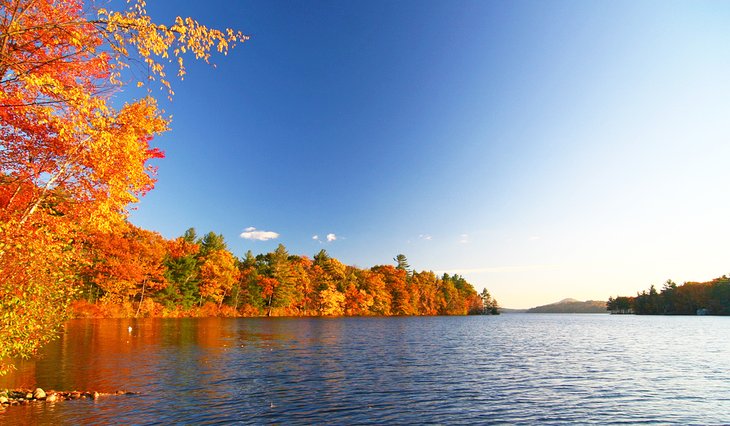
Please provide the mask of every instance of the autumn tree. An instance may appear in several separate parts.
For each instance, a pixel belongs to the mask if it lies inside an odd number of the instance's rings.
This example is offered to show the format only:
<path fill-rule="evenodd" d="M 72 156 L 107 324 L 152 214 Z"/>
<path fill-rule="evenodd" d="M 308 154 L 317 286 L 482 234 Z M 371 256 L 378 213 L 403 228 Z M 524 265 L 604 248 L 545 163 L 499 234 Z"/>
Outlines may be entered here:
<path fill-rule="evenodd" d="M 279 281 L 274 278 L 265 276 L 259 276 L 257 279 L 257 284 L 261 291 L 261 297 L 264 302 L 264 306 L 266 310 L 266 316 L 271 316 L 271 313 L 274 306 L 274 297 L 276 290 L 280 285 Z"/>
<path fill-rule="evenodd" d="M 381 276 L 391 297 L 391 314 L 396 315 L 413 315 L 416 313 L 408 290 L 407 281 L 407 271 L 404 269 L 399 269 L 391 265 L 380 265 L 370 269 Z"/>
<path fill-rule="evenodd" d="M 127 10 L 121 12 L 92 8 L 81 0 L 0 0 L 0 357 L 28 356 L 53 335 L 66 316 L 61 314 L 48 318 L 42 307 L 53 306 L 54 313 L 62 313 L 75 287 L 75 262 L 82 262 L 80 237 L 89 232 L 107 232 L 124 221 L 128 205 L 154 186 L 154 170 L 148 161 L 163 154 L 150 144 L 153 137 L 167 130 L 169 123 L 150 94 L 117 107 L 112 97 L 120 87 L 130 82 L 124 70 L 135 64 L 143 64 L 145 72 L 138 86 L 157 81 L 172 95 L 166 65 L 174 57 L 179 77 L 185 74 L 184 54 L 208 61 L 213 50 L 225 54 L 232 45 L 248 38 L 239 32 L 209 29 L 190 18 L 178 18 L 169 26 L 151 22 L 142 0 L 132 2 Z"/>
<path fill-rule="evenodd" d="M 314 258 L 313 267 L 313 276 L 312 280 L 316 294 L 314 298 L 317 311 L 320 315 L 332 316 L 337 315 L 342 315 L 343 311 L 343 307 L 345 287 L 346 267 L 338 260 L 329 256 L 325 250 L 321 250 Z"/>
<path fill-rule="evenodd" d="M 225 241 L 223 235 L 209 232 L 195 242 L 199 249 L 195 257 L 198 306 L 202 306 L 204 302 L 210 302 L 215 304 L 219 310 L 225 298 L 231 291 L 240 278 L 240 272 L 235 258 L 229 250 Z M 184 238 L 191 239 L 196 233 L 191 229 L 186 232 Z"/>
<path fill-rule="evenodd" d="M 381 315 L 386 316 L 391 315 L 392 298 L 391 294 L 388 290 L 385 282 L 383 276 L 371 270 L 358 270 L 356 274 L 358 281 L 358 287 L 366 293 L 373 300 L 369 307 L 370 313 L 374 315 Z"/>
<path fill-rule="evenodd" d="M 223 302 L 224 297 L 229 293 L 239 278 L 239 271 L 235 263 L 235 258 L 226 248 L 210 250 L 200 261 L 200 271 L 199 290 L 201 303 L 207 299 L 217 303 L 219 310 Z"/>
<path fill-rule="evenodd" d="M 468 310 L 467 303 L 465 296 L 465 290 L 468 291 L 467 282 L 460 276 L 456 274 L 452 276 L 444 274 L 441 279 L 442 283 L 441 288 L 443 299 L 443 304 L 439 312 L 442 315 L 462 315 L 466 314 Z"/>
<path fill-rule="evenodd" d="M 438 279 L 432 271 L 414 272 L 411 278 L 411 285 L 418 290 L 416 294 L 418 297 L 415 303 L 417 312 L 422 315 L 438 315 L 440 300 L 439 296 Z"/>
<path fill-rule="evenodd" d="M 38 347 L 52 339 L 61 328 L 63 320 L 66 316 L 66 307 L 74 296 L 77 282 L 73 272 L 77 269 L 79 260 L 74 251 L 79 244 L 60 238 L 56 223 L 40 224 L 30 230 L 18 231 L 0 220 L 0 251 L 3 255 L 0 259 L 0 375 L 6 372 L 13 366 L 5 362 L 10 357 L 26 357 L 33 354 Z"/>
<path fill-rule="evenodd" d="M 312 260 L 305 256 L 289 256 L 289 264 L 290 272 L 289 277 L 293 285 L 292 293 L 294 297 L 290 304 L 291 314 L 302 315 L 307 315 L 312 311 L 315 298 L 315 294 L 311 279 L 310 271 L 313 265 Z"/>
<path fill-rule="evenodd" d="M 89 234 L 85 238 L 87 247 L 86 254 L 93 260 L 90 265 L 82 269 L 82 273 L 97 287 L 101 290 L 102 300 L 110 304 L 123 307 L 126 311 L 125 315 L 137 316 L 141 313 L 146 314 L 148 310 L 141 310 L 146 297 L 166 287 L 164 260 L 166 255 L 166 242 L 159 234 L 139 228 L 128 223 L 117 224 L 111 232 Z"/>
<path fill-rule="evenodd" d="M 370 308 L 374 303 L 374 298 L 363 289 L 358 288 L 352 278 L 345 291 L 342 306 L 344 315 L 351 316 L 359 316 L 368 315 L 370 312 Z"/>

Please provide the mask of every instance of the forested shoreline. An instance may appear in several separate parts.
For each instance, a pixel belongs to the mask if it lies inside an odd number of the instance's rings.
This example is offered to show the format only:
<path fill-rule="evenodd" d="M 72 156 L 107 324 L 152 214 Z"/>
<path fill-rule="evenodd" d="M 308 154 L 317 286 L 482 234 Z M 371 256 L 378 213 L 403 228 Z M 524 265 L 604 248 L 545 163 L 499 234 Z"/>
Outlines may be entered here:
<path fill-rule="evenodd" d="M 158 87 L 168 99 L 173 99 L 172 76 L 184 77 L 189 58 L 210 63 L 214 54 L 224 55 L 251 37 L 236 29 L 207 27 L 191 17 L 176 17 L 165 24 L 153 20 L 147 13 L 145 0 L 131 0 L 114 11 L 83 0 L 46 1 L 13 0 L 0 2 L 0 241 L 0 375 L 13 367 L 4 360 L 33 356 L 41 346 L 57 337 L 72 308 L 76 315 L 101 317 L 245 315 L 441 315 L 496 312 L 496 305 L 487 292 L 480 296 L 463 277 L 411 271 L 401 263 L 362 269 L 345 265 L 321 251 L 313 259 L 289 254 L 283 245 L 271 253 L 237 259 L 226 247 L 221 236 L 211 233 L 199 239 L 192 231 L 172 241 L 128 223 L 129 209 L 156 185 L 156 168 L 151 161 L 165 157 L 153 138 L 170 130 L 171 118 L 157 105 Z"/>
<path fill-rule="evenodd" d="M 499 306 L 486 289 L 480 295 L 462 276 L 411 270 L 404 255 L 395 256 L 393 265 L 381 265 L 365 268 L 345 265 L 322 250 L 312 257 L 289 254 L 281 243 L 273 252 L 255 255 L 250 251 L 242 258 L 235 257 L 229 250 L 222 236 L 211 231 L 200 238 L 192 228 L 177 238 L 168 241 L 159 234 L 125 223 L 112 232 L 85 235 L 82 246 L 88 260 L 78 271 L 81 288 L 72 305 L 76 317 L 175 317 L 198 316 L 356 316 L 497 314 Z"/>
<path fill-rule="evenodd" d="M 658 292 L 654 285 L 633 297 L 622 296 L 610 297 L 607 303 L 607 310 L 615 314 L 664 315 L 730 315 L 730 278 L 725 275 L 707 282 L 687 282 L 682 285 L 678 285 L 669 279 Z"/>

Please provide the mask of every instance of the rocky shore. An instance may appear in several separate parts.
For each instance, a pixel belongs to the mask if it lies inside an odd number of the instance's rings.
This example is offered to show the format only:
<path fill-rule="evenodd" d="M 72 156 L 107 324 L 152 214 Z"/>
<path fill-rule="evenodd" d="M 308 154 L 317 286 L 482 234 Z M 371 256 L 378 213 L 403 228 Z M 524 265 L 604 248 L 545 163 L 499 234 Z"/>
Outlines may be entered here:
<path fill-rule="evenodd" d="M 39 387 L 34 390 L 26 389 L 17 389 L 0 391 L 0 409 L 8 406 L 17 405 L 24 405 L 37 402 L 52 402 L 79 399 L 90 399 L 95 400 L 105 396 L 116 395 L 127 395 L 136 394 L 133 392 L 119 391 L 112 393 L 106 393 L 94 391 L 55 391 L 53 390 L 45 391 Z"/>

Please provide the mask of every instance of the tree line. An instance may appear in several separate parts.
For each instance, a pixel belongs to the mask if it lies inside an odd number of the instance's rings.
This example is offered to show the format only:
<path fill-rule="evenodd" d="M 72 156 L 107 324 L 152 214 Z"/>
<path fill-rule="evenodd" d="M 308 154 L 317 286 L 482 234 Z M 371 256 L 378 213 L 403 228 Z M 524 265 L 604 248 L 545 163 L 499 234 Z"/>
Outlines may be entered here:
<path fill-rule="evenodd" d="M 457 315 L 498 313 L 498 305 L 486 289 L 480 295 L 462 276 L 445 274 L 438 276 L 432 271 L 417 272 L 411 269 L 404 255 L 395 256 L 393 265 L 381 265 L 365 268 L 345 265 L 322 249 L 313 258 L 290 254 L 282 243 L 273 252 L 255 255 L 250 250 L 240 259 L 229 251 L 222 235 L 210 232 L 199 238 L 193 228 L 174 240 L 166 240 L 159 234 L 125 223 L 113 231 L 88 234 L 82 244 L 88 260 L 78 271 L 82 289 L 73 304 L 77 315 L 108 317 L 154 316 L 322 316 Z"/>
<path fill-rule="evenodd" d="M 109 10 L 85 0 L 0 0 L 0 375 L 12 368 L 6 359 L 32 356 L 41 346 L 58 335 L 73 303 L 79 313 L 111 315 L 245 314 L 256 315 L 398 315 L 475 313 L 481 310 L 496 311 L 496 304 L 486 291 L 480 296 L 462 277 L 412 271 L 387 264 L 364 270 L 344 265 L 322 252 L 312 259 L 289 255 L 283 245 L 273 253 L 236 259 L 225 247 L 222 237 L 212 233 L 199 238 L 192 232 L 172 241 L 127 223 L 129 206 L 154 187 L 156 170 L 149 161 L 165 156 L 152 142 L 154 137 L 169 130 L 170 119 L 159 107 L 153 91 L 159 85 L 169 98 L 173 95 L 169 74 L 185 75 L 184 57 L 209 61 L 213 53 L 223 54 L 250 38 L 237 30 L 208 28 L 194 19 L 178 17 L 166 25 L 154 21 L 147 13 L 145 0 L 130 0 L 122 11 Z M 135 86 L 141 91 L 126 90 L 126 103 L 120 103 L 114 95 Z"/>
<path fill-rule="evenodd" d="M 707 282 L 687 282 L 682 285 L 678 285 L 671 280 L 667 281 L 658 292 L 654 285 L 633 297 L 622 296 L 610 297 L 607 303 L 607 309 L 612 313 L 631 313 L 643 315 L 730 315 L 730 278 L 725 275 Z"/>

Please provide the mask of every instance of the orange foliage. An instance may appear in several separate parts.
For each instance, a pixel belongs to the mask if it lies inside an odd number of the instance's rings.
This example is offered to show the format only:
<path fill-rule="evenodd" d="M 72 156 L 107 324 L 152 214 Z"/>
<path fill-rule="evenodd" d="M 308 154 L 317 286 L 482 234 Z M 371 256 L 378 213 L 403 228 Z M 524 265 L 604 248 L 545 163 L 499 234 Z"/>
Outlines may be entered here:
<path fill-rule="evenodd" d="M 125 13 L 98 9 L 95 15 L 88 14 L 92 9 L 81 0 L 0 0 L 0 312 L 0 357 L 31 355 L 43 343 L 53 337 L 66 316 L 66 309 L 74 291 L 79 264 L 86 263 L 79 243 L 87 233 L 112 235 L 124 222 L 128 206 L 153 187 L 155 171 L 148 160 L 162 157 L 162 152 L 150 145 L 152 137 L 168 129 L 168 119 L 163 117 L 152 97 L 148 96 L 116 108 L 110 97 L 120 85 L 120 72 L 132 63 L 143 63 L 149 72 L 148 81 L 157 79 L 169 89 L 163 64 L 173 55 L 178 59 L 178 75 L 185 74 L 181 56 L 186 53 L 207 61 L 213 49 L 225 54 L 229 47 L 248 38 L 233 30 L 220 31 L 206 28 L 190 18 L 179 18 L 169 27 L 153 23 L 147 15 L 143 1 L 134 2 Z M 103 247 L 118 264 L 108 264 L 108 272 L 122 276 L 122 264 L 133 265 L 118 248 Z M 141 290 L 162 285 L 151 265 L 146 265 Z M 139 284 L 139 271 L 128 271 L 122 279 L 129 288 Z M 137 310 L 156 314 L 157 308 L 141 299 Z M 99 275 L 96 280 L 108 287 L 115 285 Z"/>
<path fill-rule="evenodd" d="M 199 245 L 194 243 L 194 230 L 188 230 L 186 238 L 169 241 L 156 241 L 155 246 L 165 248 L 164 253 L 156 252 L 153 263 L 133 256 L 145 253 L 133 244 L 141 230 L 129 226 L 125 234 L 102 236 L 104 250 L 95 247 L 94 264 L 88 269 L 98 271 L 94 276 L 107 293 L 97 305 L 75 303 L 77 315 L 110 317 L 139 315 L 176 317 L 223 316 L 313 316 L 420 315 L 458 315 L 484 313 L 484 302 L 471 285 L 458 275 L 438 277 L 432 272 L 410 272 L 388 264 L 366 269 L 347 266 L 323 254 L 314 262 L 305 257 L 288 255 L 282 245 L 276 252 L 255 257 L 249 252 L 244 259 L 235 259 L 221 241 L 216 245 L 209 242 L 207 250 L 198 251 Z M 152 286 L 148 287 L 148 297 L 143 299 L 138 284 L 135 293 L 128 284 L 131 280 L 116 269 L 140 279 L 148 274 L 167 276 L 179 266 L 168 261 L 178 255 L 194 263 L 187 264 L 183 279 L 170 278 L 167 284 L 173 289 L 156 292 Z M 167 299 L 170 294 L 182 295 L 191 283 L 198 291 L 185 297 L 195 297 L 195 304 L 183 308 L 178 299 Z M 127 263 L 138 263 L 138 268 Z"/>
<path fill-rule="evenodd" d="M 391 314 L 392 297 L 390 293 L 386 288 L 386 284 L 381 275 L 369 270 L 365 270 L 361 272 L 362 289 L 373 298 L 373 303 L 371 307 L 371 312 L 376 315 L 383 315 L 387 316 Z"/>
<path fill-rule="evenodd" d="M 167 253 L 173 258 L 178 259 L 186 256 L 198 254 L 199 250 L 199 244 L 192 243 L 187 241 L 182 237 L 179 237 L 175 239 L 167 242 Z"/>
<path fill-rule="evenodd" d="M 387 290 L 390 292 L 392 298 L 391 305 L 391 314 L 396 315 L 413 315 L 417 313 L 413 306 L 407 286 L 407 272 L 402 269 L 398 269 L 391 265 L 383 265 L 372 268 L 373 271 L 381 276 L 386 285 Z"/>
<path fill-rule="evenodd" d="M 163 261 L 166 253 L 166 244 L 160 235 L 155 233 L 138 228 L 130 224 L 119 225 L 115 232 L 107 233 L 90 233 L 87 237 L 89 252 L 94 261 L 85 271 L 93 283 L 103 290 L 109 301 L 114 302 L 120 302 L 136 300 L 139 295 L 140 310 L 146 293 L 158 291 L 166 286 L 167 282 L 165 278 Z"/>
<path fill-rule="evenodd" d="M 71 307 L 73 314 L 74 318 L 101 318 L 105 317 L 105 315 L 99 304 L 92 303 L 83 299 L 79 299 L 81 300 L 76 300 L 71 303 Z"/>
<path fill-rule="evenodd" d="M 373 297 L 361 289 L 357 289 L 355 285 L 351 283 L 348 287 L 344 295 L 344 314 L 350 316 L 357 316 L 368 315 L 370 307 L 373 305 Z"/>

